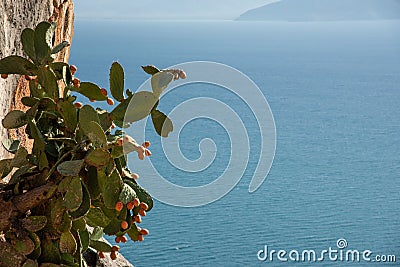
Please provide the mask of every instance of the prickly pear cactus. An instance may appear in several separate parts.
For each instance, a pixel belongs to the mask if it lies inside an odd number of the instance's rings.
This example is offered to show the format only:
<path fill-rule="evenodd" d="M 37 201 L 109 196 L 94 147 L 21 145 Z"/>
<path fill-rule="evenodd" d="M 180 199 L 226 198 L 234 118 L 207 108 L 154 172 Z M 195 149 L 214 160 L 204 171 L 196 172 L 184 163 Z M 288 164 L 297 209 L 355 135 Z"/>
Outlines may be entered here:
<path fill-rule="evenodd" d="M 160 70 L 153 66 L 143 66 L 143 70 L 152 76 L 152 92 L 139 92 L 133 93 L 124 89 L 124 69 L 117 61 L 113 63 L 110 70 L 110 92 L 113 98 L 108 97 L 108 91 L 91 82 L 82 82 L 75 76 L 77 67 L 61 62 L 54 62 L 54 55 L 70 44 L 66 42 L 54 45 L 53 40 L 55 25 L 47 22 L 42 22 L 33 29 L 25 29 L 20 36 L 24 51 L 30 57 L 9 56 L 0 60 L 0 74 L 5 80 L 9 74 L 24 75 L 30 86 L 30 96 L 22 98 L 22 103 L 28 107 L 27 111 L 16 110 L 10 111 L 2 121 L 3 127 L 10 129 L 25 127 L 26 134 L 35 141 L 31 154 L 16 140 L 4 140 L 3 145 L 14 157 L 0 161 L 0 178 L 11 177 L 8 182 L 0 185 L 0 203 L 7 216 L 1 219 L 0 230 L 4 240 L 0 242 L 0 248 L 4 252 L 0 258 L 0 266 L 87 266 L 82 254 L 89 249 L 96 250 L 100 258 L 109 252 L 112 259 L 116 259 L 119 248 L 100 240 L 104 234 L 115 236 L 116 243 L 127 242 L 128 237 L 134 241 L 142 241 L 149 231 L 138 226 L 153 206 L 153 200 L 149 193 L 136 182 L 138 175 L 129 171 L 126 165 L 126 153 L 137 153 L 140 160 L 152 154 L 148 149 L 150 142 L 146 141 L 142 145 L 118 128 L 145 118 L 151 116 L 156 132 L 165 138 L 173 129 L 172 121 L 157 108 L 160 96 L 172 80 L 186 76 L 182 70 Z M 110 106 L 114 106 L 114 100 L 119 103 L 110 111 L 98 109 L 76 102 L 76 94 L 80 94 L 92 101 L 106 101 Z M 128 105 L 132 100 L 135 108 L 125 116 Z"/>

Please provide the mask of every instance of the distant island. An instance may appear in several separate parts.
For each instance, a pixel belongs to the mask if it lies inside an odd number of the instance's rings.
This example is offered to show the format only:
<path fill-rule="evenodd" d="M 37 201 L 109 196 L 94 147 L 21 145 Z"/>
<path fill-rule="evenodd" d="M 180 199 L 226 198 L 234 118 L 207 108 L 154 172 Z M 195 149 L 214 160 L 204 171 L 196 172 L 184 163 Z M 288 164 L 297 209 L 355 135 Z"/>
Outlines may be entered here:
<path fill-rule="evenodd" d="M 239 16 L 236 20 L 280 21 L 335 21 L 358 20 L 385 20 L 400 19 L 400 0 L 281 0 L 281 1 L 268 4 L 258 8 L 250 10 Z"/>

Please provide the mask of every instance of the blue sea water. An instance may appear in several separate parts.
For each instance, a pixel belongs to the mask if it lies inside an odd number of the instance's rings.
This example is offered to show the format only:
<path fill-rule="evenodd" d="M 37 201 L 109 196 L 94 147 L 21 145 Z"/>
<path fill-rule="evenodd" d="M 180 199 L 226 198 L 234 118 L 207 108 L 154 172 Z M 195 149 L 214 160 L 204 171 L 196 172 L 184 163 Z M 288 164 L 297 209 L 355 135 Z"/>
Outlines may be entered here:
<path fill-rule="evenodd" d="M 145 242 L 123 244 L 121 251 L 135 266 L 363 266 L 398 266 L 400 261 L 400 26 L 400 21 L 303 23 L 211 21 L 207 22 L 119 21 L 99 21 L 77 20 L 70 63 L 78 66 L 77 77 L 107 87 L 109 66 L 116 59 L 124 66 L 127 88 L 136 89 L 148 77 L 140 70 L 140 65 L 153 64 L 164 68 L 187 61 L 204 60 L 219 62 L 235 67 L 253 79 L 268 100 L 275 119 L 277 135 L 277 147 L 275 159 L 267 180 L 255 193 L 248 193 L 248 186 L 256 166 L 259 153 L 260 138 L 255 120 L 245 103 L 227 91 L 212 85 L 196 84 L 179 88 L 161 100 L 160 109 L 167 113 L 184 100 L 200 96 L 217 98 L 231 106 L 245 121 L 251 143 L 252 156 L 242 180 L 228 195 L 210 205 L 194 208 L 183 208 L 170 206 L 157 202 L 142 224 L 151 231 Z M 202 173 L 188 173 L 173 168 L 163 155 L 157 135 L 152 135 L 152 159 L 158 168 L 170 181 L 183 186 L 196 186 L 209 183 L 223 171 L 229 159 L 229 133 L 211 120 L 195 120 L 186 125 L 180 135 L 180 146 L 184 155 L 191 160 L 201 157 L 198 148 L 200 140 L 211 137 L 217 145 L 218 153 L 212 165 Z M 325 260 L 319 263 L 281 262 L 276 259 L 259 261 L 256 254 L 266 246 L 275 250 L 314 250 L 318 252 L 331 247 L 337 250 L 336 241 L 344 237 L 348 243 L 348 249 L 371 250 L 374 255 L 396 255 L 397 263 L 360 262 L 354 263 Z M 138 166 L 135 171 L 144 177 L 147 172 Z"/>

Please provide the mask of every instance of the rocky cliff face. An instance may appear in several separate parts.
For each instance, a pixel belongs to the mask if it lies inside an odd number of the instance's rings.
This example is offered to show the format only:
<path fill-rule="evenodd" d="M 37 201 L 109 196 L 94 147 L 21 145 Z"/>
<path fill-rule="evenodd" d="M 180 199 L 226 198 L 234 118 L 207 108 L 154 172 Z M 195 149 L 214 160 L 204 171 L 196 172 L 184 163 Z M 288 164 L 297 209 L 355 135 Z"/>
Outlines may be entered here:
<path fill-rule="evenodd" d="M 23 29 L 27 27 L 34 28 L 38 22 L 46 20 L 57 22 L 56 39 L 55 44 L 65 40 L 71 43 L 73 35 L 73 23 L 74 17 L 72 0 L 56 1 L 58 0 L 20 0 L 16 1 L 0 0 L 0 58 L 11 55 L 19 55 L 23 56 L 22 45 L 20 41 L 20 35 Z M 15 75 L 11 75 L 7 80 L 0 79 L 0 118 L 2 118 L 8 113 L 10 109 L 22 109 L 24 108 L 20 102 L 21 98 L 29 94 L 29 87 L 27 81 L 22 77 Z M 23 145 L 29 148 L 32 145 L 25 135 L 23 130 L 13 131 L 8 132 L 0 125 L 0 137 L 2 140 L 9 137 L 20 139 Z M 69 57 L 70 49 L 68 48 L 58 54 L 57 60 L 66 62 Z M 0 159 L 7 157 L 8 153 L 0 145 Z"/>
<path fill-rule="evenodd" d="M 72 43 L 74 28 L 74 6 L 72 0 L 0 0 L 0 58 L 12 55 L 16 55 L 25 56 L 22 49 L 22 45 L 20 41 L 20 35 L 23 29 L 27 27 L 34 28 L 39 22 L 43 21 L 56 22 L 57 26 L 55 36 L 55 44 L 65 41 Z M 29 84 L 24 78 L 17 75 L 10 75 L 6 80 L 0 79 L 0 121 L 10 110 L 17 109 L 23 110 L 25 108 L 19 100 L 23 97 L 29 95 Z M 109 256 L 100 261 L 95 253 L 87 252 L 86 257 L 90 262 L 90 266 L 97 266 L 134 267 L 127 260 L 120 255 L 116 261 L 112 261 Z M 32 145 L 31 140 L 27 139 L 23 129 L 7 132 L 0 123 L 0 139 L 2 140 L 9 137 L 20 140 L 23 146 L 29 149 Z M 68 47 L 61 52 L 57 54 L 56 61 L 68 62 L 70 51 L 70 47 Z M 9 156 L 7 151 L 0 145 L 0 160 Z M 0 249 L 2 248 L 0 237 Z"/>

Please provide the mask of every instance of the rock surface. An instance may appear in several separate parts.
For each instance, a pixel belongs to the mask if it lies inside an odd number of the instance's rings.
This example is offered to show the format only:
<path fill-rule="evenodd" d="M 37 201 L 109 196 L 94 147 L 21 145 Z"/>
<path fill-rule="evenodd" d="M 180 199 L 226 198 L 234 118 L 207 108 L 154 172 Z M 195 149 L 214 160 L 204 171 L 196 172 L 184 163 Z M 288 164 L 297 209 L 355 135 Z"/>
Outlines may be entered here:
<path fill-rule="evenodd" d="M 56 37 L 55 44 L 65 40 L 71 42 L 73 35 L 73 25 L 74 17 L 72 0 L 57 1 L 47 0 L 20 0 L 16 1 L 0 0 L 0 58 L 12 55 L 17 55 L 24 56 L 20 39 L 20 35 L 23 29 L 27 27 L 34 28 L 38 22 L 46 20 L 52 22 L 57 22 Z M 20 103 L 20 99 L 29 94 L 29 87 L 27 82 L 24 78 L 17 75 L 10 75 L 7 80 L 0 79 L 0 89 L 1 93 L 0 102 L 0 118 L 3 118 L 12 109 L 22 109 L 26 108 Z M 32 145 L 31 141 L 27 139 L 24 133 L 24 129 L 7 132 L 0 123 L 0 139 L 11 138 L 19 138 L 22 144 L 29 149 Z M 57 60 L 66 62 L 69 59 L 70 49 L 69 47 L 57 55 Z M 8 152 L 4 150 L 0 145 L 0 159 L 8 157 Z"/>
<path fill-rule="evenodd" d="M 16 55 L 25 56 L 22 50 L 22 45 L 20 41 L 20 35 L 23 29 L 27 27 L 33 28 L 41 21 L 57 22 L 57 27 L 55 35 L 55 44 L 65 41 L 72 43 L 74 28 L 74 5 L 72 0 L 0 0 L 0 59 L 10 55 Z M 23 97 L 29 95 L 29 84 L 24 78 L 17 75 L 11 75 L 5 80 L 0 78 L 0 121 L 10 110 L 19 109 L 23 110 L 25 108 L 19 100 Z M 121 255 L 113 262 L 108 254 L 105 259 L 98 259 L 97 253 L 89 252 L 87 258 L 92 259 L 89 266 L 96 266 L 134 267 Z M 11 138 L 19 139 L 22 145 L 29 149 L 32 145 L 31 140 L 27 139 L 24 129 L 9 132 L 0 125 L 0 139 Z M 61 52 L 57 54 L 56 61 L 60 61 L 67 62 L 70 54 L 70 47 L 68 47 Z M 0 143 L 0 159 L 6 158 L 10 156 Z M 5 246 L 0 237 L 0 248 L 4 250 Z M 6 209 L 5 212 L 12 209 Z"/>
<path fill-rule="evenodd" d="M 135 267 L 130 263 L 120 254 L 118 254 L 118 256 L 116 260 L 111 260 L 109 253 L 105 253 L 106 258 L 102 259 L 99 259 L 96 253 L 92 251 L 89 251 L 84 254 L 85 259 L 89 266 L 104 267 Z"/>

